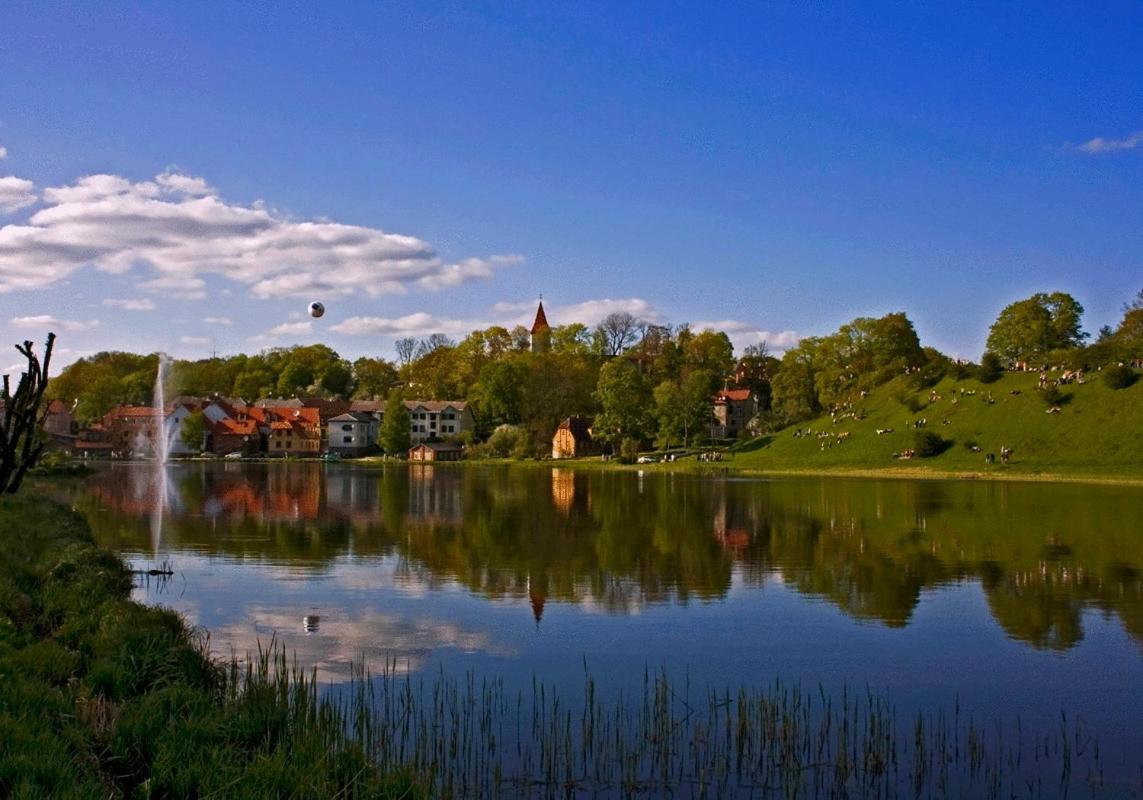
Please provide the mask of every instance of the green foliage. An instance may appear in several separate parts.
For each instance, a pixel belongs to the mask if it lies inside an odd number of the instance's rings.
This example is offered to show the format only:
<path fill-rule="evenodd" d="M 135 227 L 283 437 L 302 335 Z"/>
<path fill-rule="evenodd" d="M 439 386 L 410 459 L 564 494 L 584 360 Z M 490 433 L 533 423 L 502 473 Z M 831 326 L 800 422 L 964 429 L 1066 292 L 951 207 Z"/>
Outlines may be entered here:
<path fill-rule="evenodd" d="M 1084 309 L 1072 296 L 1059 291 L 1049 294 L 1039 293 L 1004 308 L 990 329 L 986 345 L 987 350 L 1009 361 L 1042 359 L 1053 350 L 1077 348 L 1087 335 L 1080 330 L 1080 323 Z"/>
<path fill-rule="evenodd" d="M 405 456 L 410 448 L 411 440 L 410 429 L 411 421 L 409 412 L 404 405 L 404 397 L 400 391 L 394 390 L 389 395 L 386 401 L 384 414 L 381 423 L 378 438 L 378 444 L 382 451 L 388 455 Z"/>
<path fill-rule="evenodd" d="M 226 671 L 209 659 L 203 643 L 174 612 L 130 602 L 131 580 L 122 562 L 94 545 L 81 517 L 42 499 L 0 501 L 0 676 L 0 796 L 65 798 L 242 796 L 247 797 L 418 797 L 419 789 L 406 776 L 385 776 L 351 737 L 349 714 L 335 703 L 320 700 L 312 680 L 287 668 L 284 653 L 264 653 L 241 673 L 235 663 Z"/>
<path fill-rule="evenodd" d="M 208 429 L 208 421 L 201 410 L 195 409 L 181 422 L 179 434 L 184 445 L 193 451 L 200 452 L 204 449 L 206 436 Z"/>
<path fill-rule="evenodd" d="M 1102 378 L 1105 385 L 1114 390 L 1118 390 L 1127 388 L 1133 385 L 1138 379 L 1138 375 L 1136 371 L 1126 366 L 1118 365 L 1103 370 Z"/>
<path fill-rule="evenodd" d="M 635 366 L 627 359 L 617 358 L 609 361 L 601 368 L 595 396 L 601 409 L 594 422 L 594 436 L 601 441 L 615 446 L 626 437 L 638 441 L 648 438 L 649 408 L 649 393 L 642 377 Z"/>
<path fill-rule="evenodd" d="M 924 458 L 936 456 L 948 449 L 951 443 L 943 439 L 940 435 L 933 431 L 927 430 L 920 430 L 915 432 L 914 441 L 914 451 L 916 456 Z"/>
<path fill-rule="evenodd" d="M 619 459 L 621 463 L 630 464 L 635 462 L 638 456 L 639 450 L 639 442 L 632 438 L 625 438 L 620 442 L 619 453 Z"/>
<path fill-rule="evenodd" d="M 528 432 L 520 426 L 503 424 L 496 428 L 487 440 L 486 447 L 488 455 L 495 457 L 511 457 L 522 458 L 529 454 L 530 448 L 530 437 Z"/>
<path fill-rule="evenodd" d="M 986 384 L 992 383 L 1000 379 L 1004 373 L 1004 366 L 1000 358 L 996 353 L 989 351 L 984 354 L 981 360 L 977 373 L 977 377 L 980 382 Z"/>

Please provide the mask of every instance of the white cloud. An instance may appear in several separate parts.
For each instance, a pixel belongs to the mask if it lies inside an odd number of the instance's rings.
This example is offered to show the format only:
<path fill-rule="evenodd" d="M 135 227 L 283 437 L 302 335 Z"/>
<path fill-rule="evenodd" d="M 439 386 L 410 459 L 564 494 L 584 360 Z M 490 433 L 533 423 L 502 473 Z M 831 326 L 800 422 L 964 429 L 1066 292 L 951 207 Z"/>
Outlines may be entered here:
<path fill-rule="evenodd" d="M 351 317 L 329 328 L 334 332 L 354 336 L 377 335 L 405 336 L 435 333 L 443 333 L 451 335 L 462 335 L 481 328 L 488 327 L 494 323 L 440 318 L 421 311 L 398 318 L 387 318 L 367 316 Z"/>
<path fill-rule="evenodd" d="M 720 331 L 727 333 L 738 351 L 750 345 L 765 343 L 769 351 L 773 353 L 781 352 L 796 345 L 800 339 L 799 335 L 793 330 L 771 331 L 760 329 L 754 324 L 735 320 L 726 319 L 715 321 L 704 321 L 693 323 L 691 327 L 697 331 L 707 330 Z"/>
<path fill-rule="evenodd" d="M 276 326 L 260 334 L 248 338 L 248 341 L 256 343 L 274 341 L 283 337 L 309 335 L 312 331 L 312 322 L 297 322 L 295 323 L 284 323 Z"/>
<path fill-rule="evenodd" d="M 205 346 L 210 344 L 211 340 L 207 337 L 182 336 L 179 340 L 181 344 L 193 346 Z"/>
<path fill-rule="evenodd" d="M 34 182 L 13 176 L 0 177 L 0 213 L 9 213 L 34 204 L 38 199 L 34 191 Z M 4 226 L 0 231 L 0 237 L 4 231 L 8 226 Z"/>
<path fill-rule="evenodd" d="M 36 316 L 17 317 L 10 320 L 12 326 L 18 328 L 29 328 L 33 329 L 56 328 L 71 332 L 91 330 L 99 326 L 99 320 L 79 321 L 62 319 L 49 315 L 38 315 Z"/>
<path fill-rule="evenodd" d="M 217 275 L 246 286 L 257 297 L 363 294 L 373 296 L 402 292 L 411 287 L 435 289 L 490 277 L 497 269 L 520 262 L 520 256 L 499 256 L 445 263 L 425 241 L 372 228 L 326 221 L 293 221 L 259 203 L 247 206 L 224 202 L 205 180 L 168 170 L 151 181 L 134 182 L 117 175 L 90 175 L 68 185 L 43 190 L 43 206 L 22 223 L 0 227 L 0 291 L 44 288 L 87 266 L 117 274 L 142 269 L 154 275 L 140 285 L 151 291 L 187 298 L 205 297 L 205 275 Z M 9 202 L 12 209 L 36 202 L 30 182 L 22 182 Z"/>
<path fill-rule="evenodd" d="M 0 146 L 0 160 L 7 158 L 8 152 L 7 148 L 3 146 Z"/>
<path fill-rule="evenodd" d="M 136 311 L 147 311 L 155 309 L 155 305 L 153 301 L 147 298 L 129 299 L 115 299 L 109 298 L 102 301 L 103 306 L 118 308 L 125 310 Z"/>
<path fill-rule="evenodd" d="M 203 319 L 203 322 L 213 325 L 229 326 L 233 323 L 229 318 L 217 316 L 208 316 Z"/>
<path fill-rule="evenodd" d="M 1086 153 L 1094 154 L 1135 149 L 1143 144 L 1143 131 L 1137 131 L 1123 139 L 1106 139 L 1102 137 L 1096 137 L 1078 146 L 1078 149 Z"/>
<path fill-rule="evenodd" d="M 552 307 L 546 310 L 549 321 L 553 326 L 579 322 L 589 326 L 595 325 L 612 313 L 629 313 L 638 320 L 654 323 L 662 322 L 664 317 L 647 301 L 640 298 L 616 299 L 605 298 L 585 301 L 574 305 Z"/>

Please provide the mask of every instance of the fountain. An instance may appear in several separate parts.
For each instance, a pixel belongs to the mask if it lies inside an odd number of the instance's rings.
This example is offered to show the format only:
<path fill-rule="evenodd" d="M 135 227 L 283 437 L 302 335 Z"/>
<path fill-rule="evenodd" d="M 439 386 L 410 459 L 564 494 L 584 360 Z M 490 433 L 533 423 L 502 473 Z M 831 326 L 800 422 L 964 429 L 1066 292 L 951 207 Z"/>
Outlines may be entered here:
<path fill-rule="evenodd" d="M 165 411 L 165 381 L 171 359 L 163 353 L 159 353 L 156 379 L 154 389 L 152 405 L 155 417 L 154 454 L 156 458 L 155 480 L 156 484 L 156 500 L 152 513 L 151 526 L 153 555 L 157 558 L 162 547 L 162 538 L 163 516 L 167 501 L 168 486 L 167 463 L 173 436 L 178 434 L 177 428 L 171 431 L 167 431 L 167 419 Z"/>

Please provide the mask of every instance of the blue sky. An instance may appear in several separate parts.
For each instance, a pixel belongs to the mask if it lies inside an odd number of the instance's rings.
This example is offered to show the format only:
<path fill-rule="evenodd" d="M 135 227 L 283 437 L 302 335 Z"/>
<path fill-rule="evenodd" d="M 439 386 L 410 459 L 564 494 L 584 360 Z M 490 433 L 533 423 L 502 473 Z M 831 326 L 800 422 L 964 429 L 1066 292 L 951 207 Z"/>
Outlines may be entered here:
<path fill-rule="evenodd" d="M 17 3 L 0 7 L 0 340 L 13 342 L 57 328 L 65 361 L 99 349 L 166 350 L 184 358 L 324 340 L 344 355 L 393 355 L 392 338 L 527 320 L 541 291 L 553 323 L 592 321 L 617 308 L 660 322 L 719 323 L 743 346 L 764 337 L 775 350 L 801 336 L 828 333 L 855 316 L 908 311 L 924 341 L 955 355 L 978 357 L 989 325 L 1003 305 L 1037 291 L 1069 290 L 1085 305 L 1088 330 L 1118 321 L 1120 306 L 1143 285 L 1143 5 L 771 6 L 756 4 L 597 4 L 439 4 L 55 6 Z M 311 298 L 326 302 L 327 316 L 314 324 L 299 316 Z"/>

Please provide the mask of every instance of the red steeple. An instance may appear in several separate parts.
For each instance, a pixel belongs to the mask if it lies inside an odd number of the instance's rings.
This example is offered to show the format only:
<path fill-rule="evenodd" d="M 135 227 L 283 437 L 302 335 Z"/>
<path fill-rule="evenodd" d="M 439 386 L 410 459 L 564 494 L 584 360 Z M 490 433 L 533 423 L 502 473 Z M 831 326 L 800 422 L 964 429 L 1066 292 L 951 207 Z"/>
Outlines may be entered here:
<path fill-rule="evenodd" d="M 551 330 L 547 320 L 541 300 L 539 304 L 533 325 L 530 331 L 533 335 L 541 331 Z"/>

